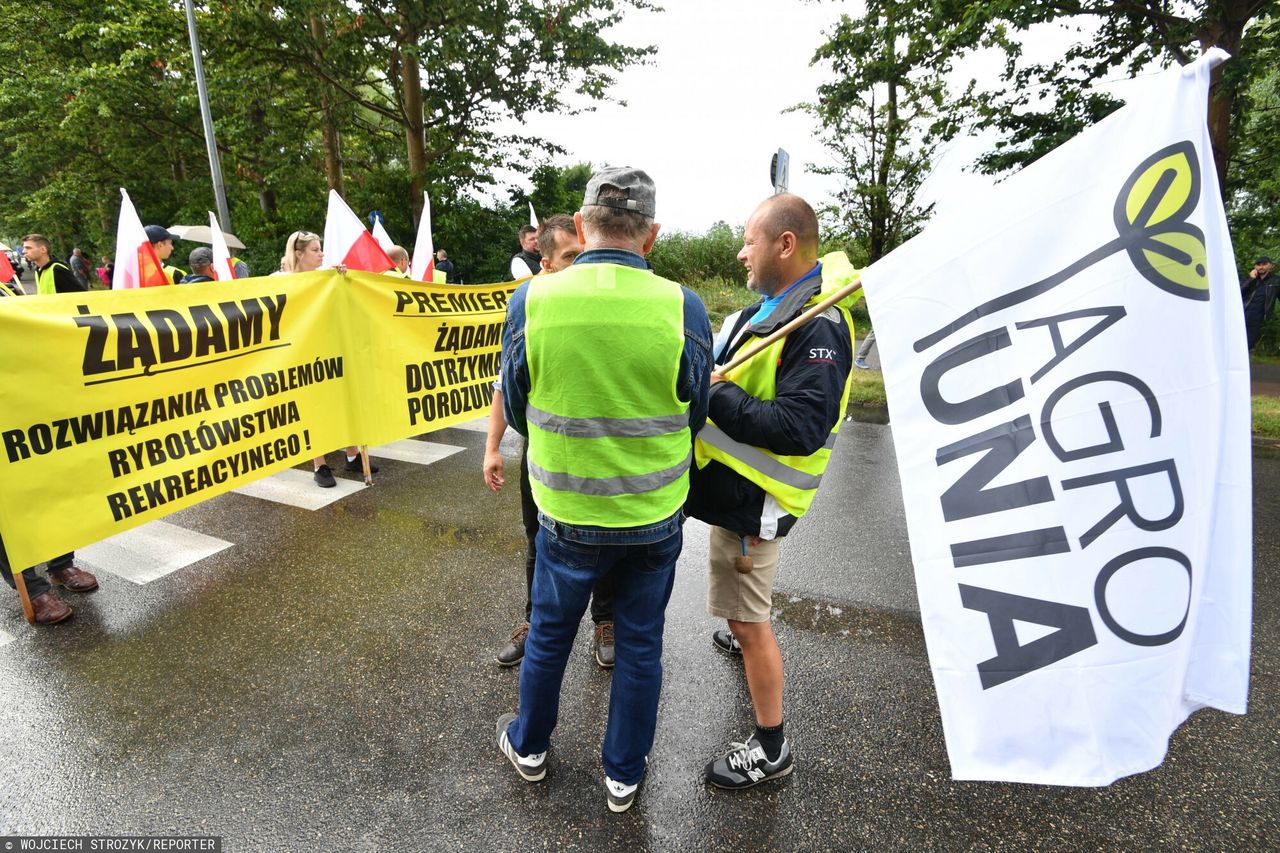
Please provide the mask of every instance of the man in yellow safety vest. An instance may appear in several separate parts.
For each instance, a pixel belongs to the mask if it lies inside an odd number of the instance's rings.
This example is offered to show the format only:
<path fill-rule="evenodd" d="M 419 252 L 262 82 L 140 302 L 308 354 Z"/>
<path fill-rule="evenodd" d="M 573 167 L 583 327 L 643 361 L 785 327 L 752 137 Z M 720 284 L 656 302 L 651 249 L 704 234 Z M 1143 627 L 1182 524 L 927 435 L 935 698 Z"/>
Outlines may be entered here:
<path fill-rule="evenodd" d="M 713 643 L 728 654 L 741 655 L 755 714 L 755 732 L 706 766 L 705 781 L 720 788 L 741 789 L 792 772 L 792 754 L 783 730 L 783 662 L 771 625 L 772 592 L 779 562 L 779 541 L 810 506 L 831 451 L 847 402 L 852 355 L 852 325 L 845 302 L 825 311 L 728 372 L 713 372 L 708 421 L 698 438 L 688 513 L 711 525 L 708 613 L 727 620 L 729 629 L 714 632 Z M 818 221 L 811 207 L 800 197 L 782 193 L 763 202 L 748 219 L 738 260 L 747 268 L 748 286 L 764 298 L 728 319 L 716 343 L 715 361 L 725 365 L 748 345 L 771 334 L 832 292 L 858 276 L 840 252 L 818 260 Z"/>
<path fill-rule="evenodd" d="M 633 804 L 654 738 L 662 674 L 661 655 L 665 613 L 682 544 L 682 508 L 687 495 L 693 436 L 703 425 L 710 367 L 710 327 L 704 305 L 695 293 L 648 271 L 644 257 L 657 238 L 654 183 L 645 172 L 630 168 L 606 168 L 590 179 L 575 225 L 585 249 L 565 271 L 532 277 L 512 294 L 503 330 L 502 387 L 507 423 L 528 438 L 528 472 L 539 521 L 530 624 L 521 665 L 519 710 L 497 719 L 497 745 L 525 781 L 535 782 L 545 777 L 547 751 L 556 722 L 563 671 L 594 583 L 611 571 L 615 588 L 614 613 L 615 663 L 602 757 L 608 808 L 621 813 Z"/>

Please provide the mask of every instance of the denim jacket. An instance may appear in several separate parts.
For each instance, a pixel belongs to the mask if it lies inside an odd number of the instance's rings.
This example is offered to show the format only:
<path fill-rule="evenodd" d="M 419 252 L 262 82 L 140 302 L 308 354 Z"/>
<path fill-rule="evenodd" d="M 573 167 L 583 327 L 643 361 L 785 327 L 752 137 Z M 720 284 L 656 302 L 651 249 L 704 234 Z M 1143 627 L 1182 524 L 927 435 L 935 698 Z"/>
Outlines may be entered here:
<path fill-rule="evenodd" d="M 684 298 L 684 344 L 679 367 L 676 390 L 680 398 L 689 401 L 688 418 L 691 437 L 700 431 L 705 423 L 708 408 L 712 334 L 706 310 L 700 298 L 691 290 L 682 286 Z M 502 332 L 501 386 L 506 421 L 522 435 L 529 435 L 525 414 L 529 390 L 529 374 L 525 346 L 525 305 L 528 285 L 526 281 L 511 295 Z M 670 519 L 640 528 L 612 528 L 567 525 L 539 513 L 540 522 L 551 532 L 564 538 L 589 544 L 645 544 L 663 540 L 673 534 L 683 519 L 679 510 Z M 647 264 L 641 255 L 621 249 L 592 249 L 579 255 L 574 264 L 609 263 L 645 269 Z"/>

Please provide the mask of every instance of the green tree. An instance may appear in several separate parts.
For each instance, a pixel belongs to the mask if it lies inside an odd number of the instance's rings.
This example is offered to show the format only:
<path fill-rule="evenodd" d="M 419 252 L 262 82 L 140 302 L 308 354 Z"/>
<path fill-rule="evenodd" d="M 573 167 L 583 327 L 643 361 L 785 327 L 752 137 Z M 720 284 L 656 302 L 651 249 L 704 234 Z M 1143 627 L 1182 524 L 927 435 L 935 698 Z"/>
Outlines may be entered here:
<path fill-rule="evenodd" d="M 950 53 L 913 36 L 930 19 L 926 4 L 868 0 L 865 13 L 857 18 L 842 16 L 812 60 L 828 68 L 834 78 L 818 87 L 817 100 L 800 106 L 817 119 L 824 144 L 835 162 L 811 167 L 815 173 L 839 176 L 844 180 L 836 195 L 836 204 L 823 212 L 839 232 L 854 236 L 865 248 L 867 260 L 873 262 L 918 231 L 934 206 L 919 202 L 919 191 L 928 174 L 939 138 L 953 127 L 963 99 L 949 97 L 944 78 L 949 69 Z"/>
<path fill-rule="evenodd" d="M 929 9 L 931 19 L 919 37 L 967 48 L 996 46 L 1006 57 L 1001 86 L 977 101 L 978 126 L 997 128 L 1005 135 L 995 150 L 978 161 L 984 171 L 1001 172 L 1028 163 L 1116 109 L 1121 102 L 1095 88 L 1097 83 L 1120 74 L 1136 75 L 1154 67 L 1188 63 L 1210 47 L 1219 46 L 1234 56 L 1241 53 L 1250 23 L 1275 9 L 1273 0 L 1048 0 L 1039 3 L 1022 0 L 922 0 L 908 5 Z M 1209 127 L 1220 186 L 1231 189 L 1232 136 L 1243 119 L 1238 100 L 1261 69 L 1238 60 L 1214 68 L 1210 84 Z M 1026 34 L 1046 23 L 1075 28 L 1084 36 L 1058 57 L 1036 62 L 1024 45 Z"/>

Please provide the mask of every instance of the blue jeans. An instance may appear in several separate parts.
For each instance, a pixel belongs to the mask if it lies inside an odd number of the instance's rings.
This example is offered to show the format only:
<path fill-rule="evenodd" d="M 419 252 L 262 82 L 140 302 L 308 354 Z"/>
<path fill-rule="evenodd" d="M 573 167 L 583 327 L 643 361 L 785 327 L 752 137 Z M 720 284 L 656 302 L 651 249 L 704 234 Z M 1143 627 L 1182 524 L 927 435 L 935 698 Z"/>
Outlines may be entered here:
<path fill-rule="evenodd" d="M 594 584 L 600 576 L 612 570 L 615 585 L 614 614 L 615 656 L 608 721 L 602 752 L 603 765 L 610 779 L 627 784 L 637 784 L 644 775 L 647 756 L 653 744 L 663 671 L 661 661 L 665 611 L 673 586 L 675 565 L 682 547 L 682 532 L 677 515 L 670 534 L 653 543 L 588 544 L 568 538 L 574 532 L 543 524 L 536 538 L 537 562 L 532 591 L 533 612 L 520 673 L 519 713 L 507 732 L 512 745 L 522 756 L 547 750 L 557 721 L 560 690 L 568 657 Z M 617 531 L 621 539 L 631 531 Z"/>

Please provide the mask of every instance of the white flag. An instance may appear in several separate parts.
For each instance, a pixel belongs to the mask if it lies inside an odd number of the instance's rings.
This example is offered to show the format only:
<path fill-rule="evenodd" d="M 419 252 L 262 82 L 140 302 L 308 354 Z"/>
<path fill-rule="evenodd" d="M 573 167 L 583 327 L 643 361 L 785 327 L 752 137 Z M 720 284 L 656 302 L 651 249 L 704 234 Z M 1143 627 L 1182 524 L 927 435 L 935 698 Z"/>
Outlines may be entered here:
<path fill-rule="evenodd" d="M 534 211 L 534 208 L 530 200 L 528 203 L 529 208 L 530 220 L 529 224 L 536 229 L 539 227 L 539 222 Z"/>
<path fill-rule="evenodd" d="M 428 194 L 424 191 L 424 202 L 412 259 L 410 271 L 410 278 L 416 281 L 434 282 L 434 265 L 435 255 L 431 230 L 431 212 Z"/>
<path fill-rule="evenodd" d="M 372 230 L 372 235 L 385 252 L 389 253 L 395 244 L 384 227 L 381 218 L 375 218 L 374 224 Z"/>
<path fill-rule="evenodd" d="M 234 266 L 224 233 L 214 213 L 209 211 L 209 216 L 212 252 L 214 257 L 213 269 L 215 279 L 221 281 L 230 281 L 235 279 Z"/>
<path fill-rule="evenodd" d="M 126 190 L 121 188 L 122 201 L 118 221 L 114 270 L 113 289 L 132 289 L 140 287 L 171 285 L 173 281 L 165 273 Z"/>
<path fill-rule="evenodd" d="M 863 274 L 883 365 L 926 639 L 954 778 L 1100 786 L 1160 764 L 1173 730 L 1200 707 L 1245 713 L 1249 672 L 1252 554 L 1249 375 L 1240 296 L 1206 122 L 1210 68 L 1226 55 L 1214 50 L 1193 65 L 1164 73 L 1145 95 L 976 200 L 959 216 L 936 223 Z"/>

